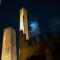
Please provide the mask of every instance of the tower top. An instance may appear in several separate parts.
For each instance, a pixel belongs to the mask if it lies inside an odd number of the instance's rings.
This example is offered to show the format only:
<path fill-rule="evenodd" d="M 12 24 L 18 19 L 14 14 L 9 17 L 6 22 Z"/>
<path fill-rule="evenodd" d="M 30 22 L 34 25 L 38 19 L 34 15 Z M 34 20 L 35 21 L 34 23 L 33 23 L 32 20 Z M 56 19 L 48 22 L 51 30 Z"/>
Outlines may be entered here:
<path fill-rule="evenodd" d="M 20 15 L 19 18 L 20 16 L 20 30 L 23 30 L 23 34 L 26 34 L 26 39 L 28 39 L 28 26 L 27 13 L 27 8 L 26 10 L 23 6 L 19 11 Z"/>
<path fill-rule="evenodd" d="M 27 11 L 27 10 L 24 6 L 20 8 L 19 11 L 20 12 L 22 10 Z"/>

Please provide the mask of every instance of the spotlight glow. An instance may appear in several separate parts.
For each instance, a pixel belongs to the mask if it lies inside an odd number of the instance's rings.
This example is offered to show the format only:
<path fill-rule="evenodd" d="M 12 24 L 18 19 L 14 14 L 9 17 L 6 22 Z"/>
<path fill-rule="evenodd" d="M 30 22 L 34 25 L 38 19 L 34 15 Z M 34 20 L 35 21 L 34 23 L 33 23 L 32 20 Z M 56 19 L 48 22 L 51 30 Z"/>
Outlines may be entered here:
<path fill-rule="evenodd" d="M 20 12 L 20 30 L 21 30 L 25 31 L 24 30 L 23 18 L 24 13 L 23 8 Z"/>
<path fill-rule="evenodd" d="M 36 22 L 30 22 L 31 31 L 30 29 L 29 34 L 29 36 L 30 38 L 36 36 L 38 36 L 40 33 L 39 24 Z"/>
<path fill-rule="evenodd" d="M 35 22 L 31 22 L 31 26 L 30 24 L 32 30 L 38 29 L 38 24 Z"/>

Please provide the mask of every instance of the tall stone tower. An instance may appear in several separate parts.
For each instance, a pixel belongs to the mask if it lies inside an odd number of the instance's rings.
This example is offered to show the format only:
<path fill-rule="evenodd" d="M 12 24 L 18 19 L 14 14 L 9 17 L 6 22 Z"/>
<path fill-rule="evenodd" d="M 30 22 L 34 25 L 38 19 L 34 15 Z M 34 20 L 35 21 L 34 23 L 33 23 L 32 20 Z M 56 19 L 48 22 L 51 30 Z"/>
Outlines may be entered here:
<path fill-rule="evenodd" d="M 19 10 L 20 16 L 20 30 L 23 30 L 23 34 L 26 34 L 26 39 L 28 40 L 29 39 L 28 34 L 28 26 L 27 15 L 27 11 L 24 7 Z"/>
<path fill-rule="evenodd" d="M 9 27 L 5 29 L 4 28 L 3 40 L 2 51 L 1 60 L 17 60 L 16 45 L 16 33 L 14 29 L 10 27 Z"/>

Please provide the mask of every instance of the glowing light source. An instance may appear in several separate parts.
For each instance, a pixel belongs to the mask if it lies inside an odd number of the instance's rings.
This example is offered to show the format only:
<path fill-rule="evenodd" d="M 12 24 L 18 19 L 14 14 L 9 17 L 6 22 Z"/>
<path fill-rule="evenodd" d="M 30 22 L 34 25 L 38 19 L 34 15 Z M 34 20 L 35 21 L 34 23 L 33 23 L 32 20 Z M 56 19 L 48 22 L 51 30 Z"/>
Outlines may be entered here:
<path fill-rule="evenodd" d="M 31 22 L 31 26 L 30 24 L 32 30 L 38 29 L 38 24 L 35 22 Z"/>
<path fill-rule="evenodd" d="M 31 37 L 38 36 L 40 33 L 39 24 L 36 22 L 30 22 L 31 31 L 30 29 L 29 33 L 29 37 Z"/>

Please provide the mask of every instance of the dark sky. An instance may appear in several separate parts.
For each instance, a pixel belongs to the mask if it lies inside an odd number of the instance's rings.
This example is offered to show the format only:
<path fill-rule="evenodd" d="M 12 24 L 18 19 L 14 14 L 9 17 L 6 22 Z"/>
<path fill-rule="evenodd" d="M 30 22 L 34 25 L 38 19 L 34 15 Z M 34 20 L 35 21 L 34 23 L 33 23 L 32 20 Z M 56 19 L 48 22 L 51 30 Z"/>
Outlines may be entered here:
<path fill-rule="evenodd" d="M 21 0 L 2 0 L 2 2 L 0 8 L 0 27 L 3 28 L 9 26 L 11 26 L 16 29 L 17 32 L 18 28 L 17 28 L 19 25 L 18 10 L 18 9 L 22 7 L 23 5 L 26 9 L 27 7 L 28 13 L 28 20 L 29 22 L 34 20 L 34 18 L 38 18 L 36 19 L 40 20 L 40 25 L 41 23 L 44 29 L 46 28 L 44 27 L 48 25 L 48 19 L 51 19 L 56 17 L 60 17 L 60 4 L 58 0 L 27 0 L 29 1 Z"/>
<path fill-rule="evenodd" d="M 58 19 L 59 22 L 59 19 L 60 19 L 59 17 L 60 17 L 60 2 L 58 0 L 28 0 L 28 1 L 25 1 L 25 0 L 2 0 L 2 2 L 0 7 L 0 45 L 1 45 L 1 41 L 2 41 L 2 33 L 3 33 L 3 30 L 5 27 L 8 27 L 10 26 L 13 27 L 16 30 L 17 36 L 18 36 L 19 33 L 19 16 L 18 16 L 19 14 L 18 14 L 19 8 L 21 8 L 23 5 L 28 10 L 28 20 L 29 22 L 34 21 L 34 18 L 37 18 L 40 21 L 40 25 L 41 27 L 40 28 L 42 28 L 41 31 L 44 32 L 44 31 L 48 31 L 48 29 L 51 30 L 51 27 L 49 28 L 49 26 L 48 25 L 53 25 L 53 23 L 52 22 L 54 20 L 55 23 L 57 22 L 55 20 L 57 20 Z M 17 37 L 17 42 L 18 42 L 18 37 Z M 52 27 L 53 28 L 56 26 Z M 53 18 L 55 18 L 55 20 Z M 57 30 L 55 32 L 57 32 Z M 58 29 L 58 30 L 60 30 Z M 51 21 L 52 20 L 52 21 Z M 60 25 L 59 25 L 60 26 Z M 58 27 L 59 28 L 59 27 Z"/>
<path fill-rule="evenodd" d="M 43 33 L 48 31 L 52 32 L 53 34 L 58 33 L 60 32 L 60 31 L 57 31 L 60 30 L 60 28 L 59 27 L 60 25 L 58 25 L 60 24 L 60 22 L 59 22 L 59 24 L 58 24 L 55 22 L 57 22 L 60 21 L 60 7 L 60 2 L 57 0 L 27 0 L 29 1 L 22 0 L 24 1 L 20 0 L 18 0 L 20 1 L 16 3 L 19 3 L 16 5 L 21 6 L 25 6 L 23 7 L 27 8 L 28 12 L 28 20 L 29 22 L 34 21 L 35 21 L 35 18 L 37 18 L 40 22 L 39 26 L 40 24 L 40 29 L 43 34 L 45 34 Z M 52 23 L 53 20 L 54 23 Z M 53 25 L 55 26 L 50 26 Z M 55 27 L 55 31 L 54 29 Z M 20 2 L 21 2 L 21 3 L 20 4 Z M 55 18 L 55 19 L 54 20 L 54 18 Z M 51 22 L 51 20 L 52 20 L 52 21 Z M 57 29 L 57 28 L 58 28 L 59 29 Z"/>

